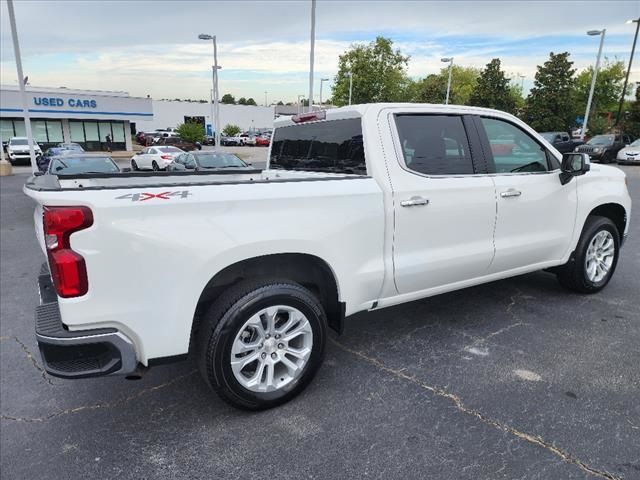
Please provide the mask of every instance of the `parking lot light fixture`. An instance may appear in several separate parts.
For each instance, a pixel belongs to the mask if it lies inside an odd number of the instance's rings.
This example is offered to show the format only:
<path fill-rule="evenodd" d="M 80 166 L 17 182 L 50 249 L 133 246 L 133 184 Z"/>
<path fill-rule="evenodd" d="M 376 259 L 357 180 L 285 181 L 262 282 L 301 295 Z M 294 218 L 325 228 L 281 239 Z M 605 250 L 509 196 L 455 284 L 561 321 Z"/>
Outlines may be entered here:
<path fill-rule="evenodd" d="M 215 149 L 218 149 L 220 144 L 220 132 L 219 109 L 218 71 L 222 67 L 218 65 L 217 58 L 217 44 L 215 35 L 203 34 L 198 35 L 199 40 L 212 41 L 213 49 L 213 58 L 214 62 L 212 68 L 213 97 L 212 108 L 212 130 L 215 126 L 214 137 Z"/>
<path fill-rule="evenodd" d="M 587 35 L 592 36 L 601 36 L 599 48 L 596 62 L 594 72 L 593 72 L 591 85 L 587 103 L 585 115 L 582 127 L 581 137 L 584 138 L 587 132 L 588 120 L 590 113 L 591 106 L 598 72 L 600 64 L 600 60 L 604 41 L 606 32 L 606 28 L 601 30 L 593 30 L 587 31 Z"/>
<path fill-rule="evenodd" d="M 322 93 L 323 88 L 323 84 L 325 81 L 329 81 L 329 78 L 321 78 L 320 81 L 320 89 L 319 100 L 321 110 L 322 108 L 322 104 L 323 100 Z"/>
<path fill-rule="evenodd" d="M 446 96 L 445 101 L 445 105 L 448 105 L 450 96 L 451 83 L 452 79 L 452 69 L 454 57 L 444 57 L 442 59 L 441 57 L 441 62 L 445 63 L 449 63 L 448 72 L 448 78 Z"/>
<path fill-rule="evenodd" d="M 631 19 L 626 21 L 625 24 L 631 24 L 636 23 L 636 28 L 630 56 L 629 63 L 626 74 L 625 79 L 624 85 L 622 91 L 615 123 L 617 125 L 619 122 L 626 92 L 627 87 L 636 45 L 640 28 L 640 18 L 636 19 Z"/>

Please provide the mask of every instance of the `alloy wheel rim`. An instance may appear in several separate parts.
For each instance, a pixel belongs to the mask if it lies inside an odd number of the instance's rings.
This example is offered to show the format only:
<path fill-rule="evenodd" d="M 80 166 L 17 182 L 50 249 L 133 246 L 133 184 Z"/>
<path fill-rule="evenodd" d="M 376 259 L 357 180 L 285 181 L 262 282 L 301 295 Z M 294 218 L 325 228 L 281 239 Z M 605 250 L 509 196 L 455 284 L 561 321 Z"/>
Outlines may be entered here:
<path fill-rule="evenodd" d="M 615 243 L 612 234 L 606 230 L 602 230 L 595 235 L 589 244 L 585 259 L 585 267 L 587 276 L 590 281 L 596 283 L 601 282 L 607 275 L 612 267 L 615 254 Z"/>
<path fill-rule="evenodd" d="M 303 370 L 311 354 L 313 343 L 313 333 L 310 322 L 304 314 L 295 308 L 283 305 L 276 305 L 262 309 L 250 317 L 239 330 L 232 345 L 230 360 L 231 367 L 236 380 L 245 388 L 253 392 L 271 392 L 283 388 L 298 378 Z"/>

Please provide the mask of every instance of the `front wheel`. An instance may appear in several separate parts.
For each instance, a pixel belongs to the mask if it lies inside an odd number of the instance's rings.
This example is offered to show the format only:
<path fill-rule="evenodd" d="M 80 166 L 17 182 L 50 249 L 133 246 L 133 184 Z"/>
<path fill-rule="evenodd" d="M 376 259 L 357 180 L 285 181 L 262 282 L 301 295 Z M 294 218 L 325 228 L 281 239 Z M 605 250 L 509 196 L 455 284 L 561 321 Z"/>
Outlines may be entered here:
<path fill-rule="evenodd" d="M 133 171 L 138 171 L 139 169 L 139 168 L 135 160 L 131 160 L 131 167 Z"/>
<path fill-rule="evenodd" d="M 152 167 L 153 171 L 159 171 L 159 166 L 155 160 L 152 163 Z"/>
<path fill-rule="evenodd" d="M 618 260 L 620 245 L 620 237 L 616 226 L 609 218 L 597 216 L 589 216 L 587 220 L 575 251 L 570 261 L 558 270 L 558 280 L 565 288 L 581 293 L 594 293 L 603 289 L 609 282 L 615 270 Z"/>
<path fill-rule="evenodd" d="M 230 289 L 218 298 L 203 319 L 198 334 L 198 355 L 200 371 L 207 383 L 226 401 L 235 407 L 252 410 L 261 410 L 282 404 L 299 394 L 312 380 L 323 360 L 327 331 L 327 322 L 324 310 L 317 298 L 307 289 L 291 281 L 265 280 L 258 282 L 242 282 Z"/>

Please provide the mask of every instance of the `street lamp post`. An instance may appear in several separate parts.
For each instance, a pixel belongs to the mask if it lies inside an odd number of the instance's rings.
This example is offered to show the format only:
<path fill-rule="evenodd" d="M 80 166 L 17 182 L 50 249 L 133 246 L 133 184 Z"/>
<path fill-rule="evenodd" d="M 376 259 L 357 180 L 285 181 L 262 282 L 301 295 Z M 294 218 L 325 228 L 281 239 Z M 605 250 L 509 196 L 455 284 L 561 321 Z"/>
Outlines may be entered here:
<path fill-rule="evenodd" d="M 323 84 L 325 81 L 329 81 L 329 78 L 321 78 L 320 81 L 320 95 L 319 97 L 320 109 L 322 109 L 322 97 Z"/>
<path fill-rule="evenodd" d="M 445 105 L 448 105 L 450 96 L 451 83 L 452 79 L 452 69 L 454 57 L 445 57 L 441 58 L 441 62 L 445 63 L 449 63 L 448 71 L 448 78 L 447 89 L 446 94 Z"/>
<path fill-rule="evenodd" d="M 353 74 L 351 71 L 346 73 L 349 78 L 349 96 L 348 105 L 351 105 L 352 103 L 352 94 L 353 78 Z"/>
<path fill-rule="evenodd" d="M 301 106 L 301 104 L 300 99 L 305 97 L 305 95 L 303 94 L 297 96 L 298 112 L 298 114 L 302 113 L 303 109 Z"/>
<path fill-rule="evenodd" d="M 314 64 L 315 36 L 315 22 L 316 0 L 311 0 L 311 20 L 310 43 L 310 60 L 309 83 L 309 112 L 313 111 L 313 98 Z"/>
<path fill-rule="evenodd" d="M 523 90 L 524 86 L 523 88 L 525 76 L 526 75 L 518 74 L 518 76 L 521 80 L 521 93 L 523 94 L 524 91 Z"/>
<path fill-rule="evenodd" d="M 617 115 L 615 124 L 617 125 L 619 122 L 626 92 L 626 90 L 630 73 L 639 31 L 640 29 L 640 18 L 633 20 L 629 20 L 625 23 L 629 24 L 636 23 L 636 29 L 631 51 L 628 68 L 626 74 L 624 85 L 619 103 Z"/>
<path fill-rule="evenodd" d="M 217 44 L 215 35 L 203 34 L 199 34 L 198 37 L 201 40 L 211 40 L 213 45 L 213 55 L 214 63 L 212 67 L 213 98 L 212 107 L 212 128 L 215 128 L 215 135 L 214 137 L 215 149 L 218 149 L 220 144 L 220 132 L 219 109 L 218 71 L 222 67 L 218 65 L 217 58 Z"/>
<path fill-rule="evenodd" d="M 582 132 L 581 137 L 584 138 L 587 132 L 588 118 L 589 118 L 592 101 L 596 83 L 597 75 L 599 69 L 602 50 L 606 32 L 606 29 L 601 30 L 591 30 L 586 33 L 590 36 L 595 36 L 599 35 L 601 36 L 599 48 L 596 62 L 594 71 L 592 76 L 592 80 L 584 119 L 582 127 Z"/>
<path fill-rule="evenodd" d="M 35 173 L 38 169 L 36 161 L 30 117 L 25 87 L 26 87 L 26 80 L 23 73 L 21 57 L 18 38 L 13 4 L 13 0 L 8 0 L 7 2 L 14 52 L 16 63 L 20 93 L 22 103 L 25 126 L 28 142 L 30 156 L 30 160 L 32 171 Z"/>

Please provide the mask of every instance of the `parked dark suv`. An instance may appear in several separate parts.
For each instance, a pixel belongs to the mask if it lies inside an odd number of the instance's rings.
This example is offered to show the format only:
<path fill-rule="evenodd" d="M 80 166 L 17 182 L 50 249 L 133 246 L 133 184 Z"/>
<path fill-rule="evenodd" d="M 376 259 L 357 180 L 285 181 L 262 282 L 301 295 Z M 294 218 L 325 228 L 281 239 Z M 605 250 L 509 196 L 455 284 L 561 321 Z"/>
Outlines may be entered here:
<path fill-rule="evenodd" d="M 200 150 L 202 147 L 200 143 L 196 143 L 184 140 L 179 137 L 172 136 L 170 137 L 163 137 L 158 140 L 153 146 L 159 146 L 164 145 L 169 146 L 173 146 L 185 151 Z"/>
<path fill-rule="evenodd" d="M 586 144 L 576 147 L 575 152 L 582 153 L 586 153 L 590 155 L 592 161 L 603 163 L 615 162 L 618 151 L 630 144 L 632 140 L 630 136 L 626 134 L 604 134 L 602 135 L 597 135 L 590 139 Z"/>
<path fill-rule="evenodd" d="M 572 139 L 568 132 L 545 132 L 540 134 L 550 143 L 561 153 L 568 153 L 573 152 L 576 147 L 583 144 L 583 141 L 577 140 Z"/>

